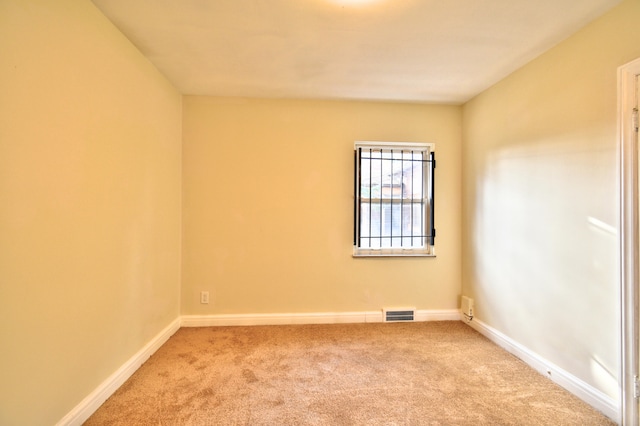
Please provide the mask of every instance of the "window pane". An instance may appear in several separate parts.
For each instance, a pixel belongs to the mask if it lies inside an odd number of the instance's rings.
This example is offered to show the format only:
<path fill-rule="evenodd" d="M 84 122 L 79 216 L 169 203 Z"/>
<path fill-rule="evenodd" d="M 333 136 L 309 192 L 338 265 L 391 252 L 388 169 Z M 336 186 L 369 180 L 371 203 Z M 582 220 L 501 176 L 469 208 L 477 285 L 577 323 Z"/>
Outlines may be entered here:
<path fill-rule="evenodd" d="M 427 179 L 430 175 L 429 149 L 422 145 L 413 148 L 405 146 L 392 149 L 388 145 L 384 147 L 376 146 L 363 146 L 360 150 L 357 174 L 359 195 L 358 228 L 357 232 L 359 249 L 426 249 L 428 222 L 430 193 L 430 188 Z"/>

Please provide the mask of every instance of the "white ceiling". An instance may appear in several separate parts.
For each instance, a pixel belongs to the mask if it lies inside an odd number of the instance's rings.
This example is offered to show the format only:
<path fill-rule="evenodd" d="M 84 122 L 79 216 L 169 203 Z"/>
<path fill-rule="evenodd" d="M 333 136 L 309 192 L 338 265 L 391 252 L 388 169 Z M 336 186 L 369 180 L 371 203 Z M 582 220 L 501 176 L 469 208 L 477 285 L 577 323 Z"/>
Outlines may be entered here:
<path fill-rule="evenodd" d="M 481 92 L 616 5 L 621 0 L 92 0 L 96 5 L 183 94 L 223 96 L 378 100 L 420 102 L 462 103 Z"/>

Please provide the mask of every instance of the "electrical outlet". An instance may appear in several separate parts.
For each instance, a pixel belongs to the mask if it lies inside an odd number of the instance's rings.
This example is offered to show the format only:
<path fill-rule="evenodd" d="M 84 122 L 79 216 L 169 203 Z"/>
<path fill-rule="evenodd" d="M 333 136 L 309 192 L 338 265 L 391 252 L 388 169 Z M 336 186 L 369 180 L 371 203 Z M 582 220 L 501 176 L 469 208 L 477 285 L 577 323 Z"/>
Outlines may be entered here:
<path fill-rule="evenodd" d="M 200 298 L 200 303 L 203 304 L 208 304 L 209 302 L 209 292 L 207 291 L 201 291 Z"/>

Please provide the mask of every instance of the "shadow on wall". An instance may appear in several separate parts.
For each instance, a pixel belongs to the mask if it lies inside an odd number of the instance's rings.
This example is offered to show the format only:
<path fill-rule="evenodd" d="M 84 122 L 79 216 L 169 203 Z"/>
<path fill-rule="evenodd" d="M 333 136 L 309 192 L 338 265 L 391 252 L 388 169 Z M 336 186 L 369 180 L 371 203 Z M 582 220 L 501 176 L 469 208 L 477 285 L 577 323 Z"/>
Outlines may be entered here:
<path fill-rule="evenodd" d="M 612 397 L 618 399 L 619 332 L 618 279 L 618 232 L 616 181 L 611 165 L 615 163 L 615 152 L 606 148 L 600 150 L 584 146 L 577 141 L 567 143 L 565 139 L 562 143 L 552 140 L 494 150 L 486 159 L 485 168 L 476 181 L 478 186 L 474 221 L 474 257 L 477 307 L 482 307 L 482 320 L 502 331 L 538 354 Z"/>

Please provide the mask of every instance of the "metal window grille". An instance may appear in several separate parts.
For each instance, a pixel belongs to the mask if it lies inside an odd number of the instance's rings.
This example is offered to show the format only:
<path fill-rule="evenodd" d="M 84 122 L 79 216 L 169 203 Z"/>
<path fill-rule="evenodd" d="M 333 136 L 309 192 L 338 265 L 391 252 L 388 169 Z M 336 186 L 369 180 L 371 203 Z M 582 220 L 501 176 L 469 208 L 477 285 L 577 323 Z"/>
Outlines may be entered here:
<path fill-rule="evenodd" d="M 428 254 L 435 241 L 434 212 L 434 183 L 435 155 L 430 144 L 406 144 L 388 143 L 384 144 L 366 143 L 356 143 L 355 162 L 354 244 L 356 254 Z"/>

